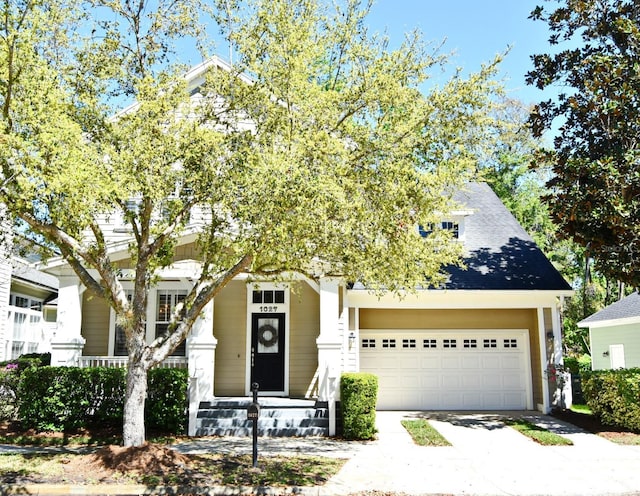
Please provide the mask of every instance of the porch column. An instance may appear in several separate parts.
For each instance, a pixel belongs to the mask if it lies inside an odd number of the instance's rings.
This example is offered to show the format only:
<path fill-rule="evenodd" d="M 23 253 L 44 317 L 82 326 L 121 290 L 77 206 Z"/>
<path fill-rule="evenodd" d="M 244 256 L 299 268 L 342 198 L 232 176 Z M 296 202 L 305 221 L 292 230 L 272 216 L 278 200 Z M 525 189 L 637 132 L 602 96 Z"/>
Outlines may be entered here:
<path fill-rule="evenodd" d="M 56 331 L 51 343 L 51 366 L 78 366 L 86 340 L 81 336 L 82 310 L 82 295 L 85 289 L 77 276 L 59 276 L 57 324 Z"/>
<path fill-rule="evenodd" d="M 329 420 L 329 435 L 333 437 L 336 433 L 336 402 L 339 398 L 339 386 L 342 340 L 339 331 L 339 280 L 332 278 L 320 278 L 320 334 L 316 341 L 318 350 L 318 360 L 319 382 L 318 388 L 319 400 L 328 402 Z"/>
<path fill-rule="evenodd" d="M 554 363 L 562 365 L 564 369 L 562 341 L 561 322 L 561 316 L 564 304 L 564 297 L 561 298 L 557 305 L 552 308 L 553 341 L 554 343 L 553 351 L 554 355 Z M 562 377 L 558 385 L 562 392 L 562 396 L 560 400 L 560 407 L 565 408 L 570 408 L 572 404 L 573 400 L 571 377 L 571 373 L 567 370 L 563 370 L 557 374 Z"/>
<path fill-rule="evenodd" d="M 205 307 L 193 326 L 186 343 L 186 350 L 188 361 L 188 369 L 190 381 L 189 388 L 189 417 L 188 434 L 192 436 L 196 435 L 196 424 L 199 405 L 201 401 L 214 396 L 214 380 L 215 352 L 217 345 L 217 340 L 213 335 L 214 303 L 212 299 Z"/>

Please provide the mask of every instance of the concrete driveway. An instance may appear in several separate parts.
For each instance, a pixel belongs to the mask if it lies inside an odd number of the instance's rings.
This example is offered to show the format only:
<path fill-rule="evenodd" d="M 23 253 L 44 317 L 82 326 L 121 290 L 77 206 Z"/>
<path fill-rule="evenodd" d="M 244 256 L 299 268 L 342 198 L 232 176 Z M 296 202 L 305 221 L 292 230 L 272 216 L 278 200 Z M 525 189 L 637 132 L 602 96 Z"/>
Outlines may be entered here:
<path fill-rule="evenodd" d="M 379 439 L 364 445 L 356 451 L 342 469 L 320 492 L 325 495 L 342 494 L 371 490 L 405 493 L 413 495 L 428 494 L 479 495 L 621 495 L 640 494 L 640 447 L 618 445 L 553 418 L 536 412 L 458 413 L 430 412 L 377 412 Z M 539 445 L 499 421 L 504 415 L 524 417 L 572 440 L 573 446 L 546 447 Z M 451 447 L 417 447 L 400 423 L 401 419 L 426 417 L 452 445 Z"/>

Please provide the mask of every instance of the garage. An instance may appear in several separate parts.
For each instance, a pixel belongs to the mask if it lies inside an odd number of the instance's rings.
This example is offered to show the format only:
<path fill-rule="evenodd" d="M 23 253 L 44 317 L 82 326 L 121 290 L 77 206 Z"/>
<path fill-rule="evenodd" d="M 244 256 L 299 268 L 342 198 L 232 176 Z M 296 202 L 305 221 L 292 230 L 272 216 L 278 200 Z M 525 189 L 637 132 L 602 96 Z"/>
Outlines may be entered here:
<path fill-rule="evenodd" d="M 394 330 L 360 330 L 360 370 L 378 375 L 379 387 L 377 408 L 383 410 L 523 410 L 532 408 L 532 398 L 528 330 L 448 330 L 444 331 Z"/>

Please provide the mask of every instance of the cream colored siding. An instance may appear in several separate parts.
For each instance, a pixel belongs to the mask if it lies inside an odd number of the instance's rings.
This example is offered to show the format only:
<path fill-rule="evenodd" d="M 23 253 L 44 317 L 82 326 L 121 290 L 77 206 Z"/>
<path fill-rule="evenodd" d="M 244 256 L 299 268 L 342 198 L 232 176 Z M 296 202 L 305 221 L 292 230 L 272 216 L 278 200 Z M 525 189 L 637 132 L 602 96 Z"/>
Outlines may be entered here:
<path fill-rule="evenodd" d="M 216 396 L 236 396 L 245 394 L 246 358 L 247 308 L 246 283 L 241 281 L 231 281 L 214 300 L 214 335 L 218 341 L 215 358 L 215 379 L 214 391 Z"/>
<path fill-rule="evenodd" d="M 290 357 L 289 392 L 291 397 L 303 397 L 309 388 L 318 365 L 318 355 L 316 341 L 319 334 L 319 296 L 307 283 L 299 283 L 292 288 L 290 300 L 290 326 L 289 333 Z"/>
<path fill-rule="evenodd" d="M 189 243 L 191 244 L 181 245 L 176 247 L 175 252 L 174 261 L 187 260 L 193 260 L 201 258 L 197 250 L 195 243 Z"/>
<path fill-rule="evenodd" d="M 625 368 L 640 367 L 640 324 L 629 324 L 622 325 L 598 328 L 592 328 L 590 332 L 591 336 L 592 357 L 593 369 L 598 370 L 610 369 L 609 345 L 621 344 L 624 345 Z M 606 352 L 607 356 L 602 355 Z"/>
<path fill-rule="evenodd" d="M 87 356 L 104 355 L 108 355 L 109 322 L 110 318 L 110 308 L 104 299 L 92 295 L 88 292 L 85 292 L 83 297 L 82 318 L 82 336 L 87 340 L 83 350 L 83 355 Z"/>
<path fill-rule="evenodd" d="M 537 313 L 535 309 L 499 309 L 439 310 L 401 309 L 360 309 L 359 322 L 360 330 L 373 329 L 435 329 L 439 330 L 450 329 L 454 330 L 467 329 L 528 329 L 529 339 L 529 348 L 531 352 L 531 364 L 533 380 L 533 401 L 535 405 L 543 401 L 540 357 L 537 321 Z"/>

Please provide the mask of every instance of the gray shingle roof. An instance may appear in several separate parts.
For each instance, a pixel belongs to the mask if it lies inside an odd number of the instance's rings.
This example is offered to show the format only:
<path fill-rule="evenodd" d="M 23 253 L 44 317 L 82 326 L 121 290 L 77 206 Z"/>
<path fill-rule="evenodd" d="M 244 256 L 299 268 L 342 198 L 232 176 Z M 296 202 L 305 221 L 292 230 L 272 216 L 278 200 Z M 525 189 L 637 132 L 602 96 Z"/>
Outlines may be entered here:
<path fill-rule="evenodd" d="M 621 319 L 640 317 L 640 294 L 636 291 L 630 295 L 608 306 L 583 320 L 578 323 L 579 326 L 584 327 L 588 327 L 588 325 L 598 322 Z"/>
<path fill-rule="evenodd" d="M 453 197 L 464 207 L 475 212 L 465 218 L 464 242 L 466 253 L 465 260 L 466 270 L 455 267 L 446 268 L 450 276 L 444 287 L 450 289 L 532 290 L 571 290 L 570 286 L 555 268 L 500 200 L 486 183 L 471 183 Z"/>

